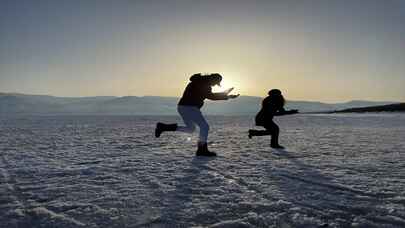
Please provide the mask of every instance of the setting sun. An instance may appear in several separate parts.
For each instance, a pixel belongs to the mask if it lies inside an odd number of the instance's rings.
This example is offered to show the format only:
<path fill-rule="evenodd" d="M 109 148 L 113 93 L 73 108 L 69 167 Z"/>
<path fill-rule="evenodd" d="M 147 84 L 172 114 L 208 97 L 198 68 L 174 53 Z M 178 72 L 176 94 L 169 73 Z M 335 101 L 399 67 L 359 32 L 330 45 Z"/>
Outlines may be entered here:
<path fill-rule="evenodd" d="M 231 92 L 234 93 L 238 90 L 238 89 L 233 81 L 227 80 L 222 80 L 221 85 L 222 86 L 216 86 L 212 87 L 212 91 L 215 92 L 222 92 L 228 89 L 233 87 L 235 89 Z"/>
<path fill-rule="evenodd" d="M 241 85 L 242 84 L 240 81 L 240 75 L 236 73 L 224 72 L 223 71 L 219 73 L 221 74 L 223 78 L 221 82 L 221 86 L 216 86 L 212 87 L 212 91 L 215 92 L 222 92 L 230 88 L 234 88 L 231 93 L 232 94 L 236 94 L 240 93 Z"/>

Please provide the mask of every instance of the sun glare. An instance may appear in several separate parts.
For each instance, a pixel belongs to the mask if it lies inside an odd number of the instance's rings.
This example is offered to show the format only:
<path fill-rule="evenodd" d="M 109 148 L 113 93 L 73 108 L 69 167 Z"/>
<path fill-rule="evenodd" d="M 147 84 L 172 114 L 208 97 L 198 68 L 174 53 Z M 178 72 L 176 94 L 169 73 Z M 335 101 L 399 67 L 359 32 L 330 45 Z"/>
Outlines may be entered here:
<path fill-rule="evenodd" d="M 236 77 L 234 77 L 230 74 L 225 74 L 224 72 L 223 76 L 223 80 L 221 82 L 221 86 L 216 86 L 212 87 L 212 91 L 215 92 L 222 92 L 230 88 L 234 87 L 234 90 L 230 93 L 233 94 L 237 94 L 240 88 L 238 88 L 239 84 L 236 80 Z"/>

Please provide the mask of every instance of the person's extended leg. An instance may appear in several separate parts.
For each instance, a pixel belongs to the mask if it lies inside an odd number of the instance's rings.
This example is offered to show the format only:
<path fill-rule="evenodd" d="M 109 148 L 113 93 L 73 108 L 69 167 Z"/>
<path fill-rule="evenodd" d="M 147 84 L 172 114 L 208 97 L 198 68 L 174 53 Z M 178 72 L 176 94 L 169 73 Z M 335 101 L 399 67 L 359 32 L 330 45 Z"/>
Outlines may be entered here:
<path fill-rule="evenodd" d="M 280 145 L 279 144 L 278 140 L 279 136 L 279 126 L 272 121 L 270 123 L 265 125 L 266 130 L 270 132 L 271 136 L 271 142 L 270 146 L 273 148 L 280 149 L 284 149 L 284 147 Z"/>
<path fill-rule="evenodd" d="M 159 136 L 163 133 L 161 132 L 168 131 L 176 131 L 177 127 L 177 124 L 166 124 L 159 122 L 156 124 L 155 133 L 155 137 L 161 137 Z"/>
<path fill-rule="evenodd" d="M 195 131 L 195 126 L 192 120 L 193 110 L 189 108 L 193 107 L 183 106 L 178 106 L 178 111 L 183 120 L 185 124 L 185 126 L 179 126 L 176 124 L 166 124 L 158 122 L 156 126 L 155 133 L 155 137 L 160 137 L 161 133 L 165 131 L 178 131 L 187 133 L 191 133 Z"/>
<path fill-rule="evenodd" d="M 183 132 L 186 133 L 193 133 L 195 130 L 195 124 L 193 120 L 193 116 L 194 116 L 196 111 L 195 109 L 197 108 L 190 106 L 178 106 L 178 112 L 182 118 L 185 125 L 186 126 L 179 126 L 177 127 L 177 131 Z"/>

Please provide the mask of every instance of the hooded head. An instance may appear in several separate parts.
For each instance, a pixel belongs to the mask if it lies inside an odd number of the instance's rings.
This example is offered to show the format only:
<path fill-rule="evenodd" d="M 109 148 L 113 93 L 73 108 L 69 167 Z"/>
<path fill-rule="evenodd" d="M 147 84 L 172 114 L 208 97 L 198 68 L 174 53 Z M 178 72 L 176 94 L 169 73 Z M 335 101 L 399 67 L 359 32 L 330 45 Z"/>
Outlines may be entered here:
<path fill-rule="evenodd" d="M 218 73 L 214 73 L 207 76 L 209 77 L 208 81 L 209 79 L 209 84 L 212 86 L 218 85 L 219 87 L 222 80 L 222 76 Z"/>
<path fill-rule="evenodd" d="M 270 98 L 272 103 L 279 107 L 283 107 L 285 103 L 285 100 L 280 90 L 278 89 L 271 89 L 268 93 L 268 94 Z"/>
<path fill-rule="evenodd" d="M 268 95 L 271 96 L 282 96 L 282 94 L 280 90 L 278 89 L 272 89 L 268 91 Z"/>
<path fill-rule="evenodd" d="M 222 77 L 219 73 L 215 73 L 206 75 L 201 75 L 203 74 L 199 73 L 191 76 L 190 79 L 191 82 L 195 82 L 206 83 L 211 86 L 220 85 L 221 80 L 222 82 Z"/>

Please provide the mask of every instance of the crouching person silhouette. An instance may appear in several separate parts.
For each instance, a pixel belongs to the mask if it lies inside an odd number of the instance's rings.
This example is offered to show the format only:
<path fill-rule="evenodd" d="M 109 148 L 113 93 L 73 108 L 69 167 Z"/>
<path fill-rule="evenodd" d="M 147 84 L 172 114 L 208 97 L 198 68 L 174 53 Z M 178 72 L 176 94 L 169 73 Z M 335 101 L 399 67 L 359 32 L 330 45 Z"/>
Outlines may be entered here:
<path fill-rule="evenodd" d="M 273 89 L 268 92 L 268 96 L 262 101 L 262 105 L 261 109 L 258 113 L 255 118 L 255 122 L 256 126 L 262 126 L 267 130 L 257 130 L 249 129 L 249 138 L 252 138 L 254 136 L 260 136 L 271 135 L 271 142 L 270 147 L 278 149 L 284 149 L 284 147 L 280 145 L 278 141 L 279 135 L 279 128 L 277 124 L 273 122 L 273 117 L 278 116 L 298 113 L 298 110 L 292 110 L 286 111 L 284 108 L 285 100 L 280 90 L 276 89 Z"/>
<path fill-rule="evenodd" d="M 236 98 L 240 95 L 229 95 L 233 88 L 228 89 L 221 93 L 213 93 L 211 86 L 219 85 L 222 80 L 222 76 L 217 73 L 207 75 L 203 75 L 199 74 L 195 74 L 190 77 L 190 81 L 185 90 L 178 104 L 177 109 L 184 122 L 185 126 L 179 126 L 176 124 L 166 124 L 158 122 L 156 125 L 155 133 L 155 137 L 160 137 L 161 133 L 167 131 L 177 131 L 191 133 L 195 131 L 195 125 L 198 125 L 200 132 L 197 152 L 196 153 L 197 156 L 216 156 L 216 153 L 209 151 L 207 145 L 207 141 L 209 129 L 209 125 L 202 114 L 200 110 L 204 103 L 204 99 L 217 100 L 224 100 Z"/>

